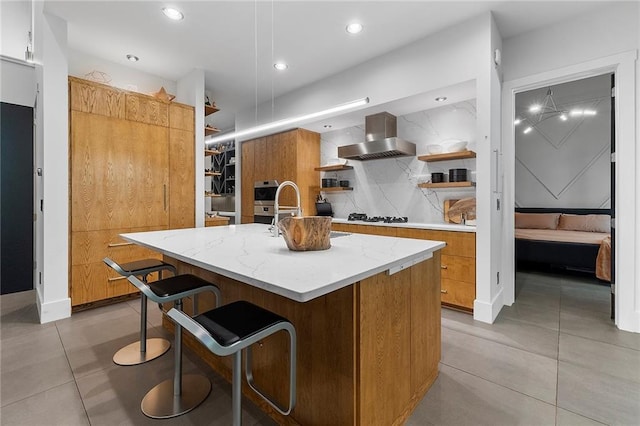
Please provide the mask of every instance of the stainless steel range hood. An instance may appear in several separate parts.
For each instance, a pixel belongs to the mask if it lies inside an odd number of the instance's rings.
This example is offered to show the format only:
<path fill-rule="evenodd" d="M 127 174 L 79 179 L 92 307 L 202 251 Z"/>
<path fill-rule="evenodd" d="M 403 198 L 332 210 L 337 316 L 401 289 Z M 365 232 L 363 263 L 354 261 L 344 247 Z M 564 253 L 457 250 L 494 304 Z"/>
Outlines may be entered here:
<path fill-rule="evenodd" d="M 415 144 L 408 142 L 397 137 L 397 120 L 395 116 L 387 112 L 383 112 L 365 117 L 365 122 L 366 142 L 350 145 L 338 147 L 338 157 L 353 160 L 367 160 L 396 157 L 401 156 L 416 156 L 416 148 Z"/>

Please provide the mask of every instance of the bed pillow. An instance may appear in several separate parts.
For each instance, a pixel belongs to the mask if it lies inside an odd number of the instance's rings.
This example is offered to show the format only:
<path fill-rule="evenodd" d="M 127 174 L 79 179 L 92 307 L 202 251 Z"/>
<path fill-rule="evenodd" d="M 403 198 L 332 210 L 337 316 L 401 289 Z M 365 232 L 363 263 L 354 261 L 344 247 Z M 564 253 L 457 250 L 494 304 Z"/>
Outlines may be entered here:
<path fill-rule="evenodd" d="M 609 233 L 611 232 L 610 223 L 611 220 L 609 215 L 590 214 L 586 215 L 562 214 L 559 220 L 558 229 L 590 232 Z"/>
<path fill-rule="evenodd" d="M 515 212 L 515 228 L 524 229 L 557 229 L 560 213 L 523 213 Z"/>

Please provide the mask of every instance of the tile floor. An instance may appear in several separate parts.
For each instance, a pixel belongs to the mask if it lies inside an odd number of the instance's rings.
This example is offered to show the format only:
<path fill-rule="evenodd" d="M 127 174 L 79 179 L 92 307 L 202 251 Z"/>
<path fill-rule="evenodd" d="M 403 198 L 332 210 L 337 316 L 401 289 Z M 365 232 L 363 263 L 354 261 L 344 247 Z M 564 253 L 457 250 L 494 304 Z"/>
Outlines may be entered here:
<path fill-rule="evenodd" d="M 568 276 L 529 272 L 517 274 L 519 297 L 513 306 L 504 308 L 494 325 L 475 322 L 470 315 L 450 310 L 442 310 L 442 359 L 439 378 L 409 419 L 406 425 L 640 425 L 640 335 L 617 330 L 609 319 L 609 289 L 593 280 Z M 116 350 L 136 339 L 140 303 L 132 301 L 75 314 L 71 318 L 44 325 L 38 324 L 33 291 L 0 297 L 0 425 L 137 425 L 141 424 L 230 425 L 230 387 L 186 349 L 184 359 L 184 372 L 202 372 L 212 380 L 212 393 L 202 406 L 180 418 L 159 421 L 146 418 L 139 410 L 139 403 L 147 390 L 172 374 L 172 352 L 152 362 L 133 368 L 115 366 L 110 359 Z M 248 401 L 243 401 L 244 425 L 270 425 L 275 424 Z M 149 305 L 150 336 L 163 336 L 158 308 Z"/>

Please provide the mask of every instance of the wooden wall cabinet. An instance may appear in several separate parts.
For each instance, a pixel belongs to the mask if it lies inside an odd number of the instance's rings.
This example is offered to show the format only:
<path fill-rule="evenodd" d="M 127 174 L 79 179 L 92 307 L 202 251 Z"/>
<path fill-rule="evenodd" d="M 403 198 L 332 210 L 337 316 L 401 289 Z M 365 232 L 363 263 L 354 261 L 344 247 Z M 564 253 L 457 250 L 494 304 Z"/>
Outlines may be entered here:
<path fill-rule="evenodd" d="M 318 192 L 319 171 L 313 169 L 320 161 L 320 134 L 303 129 L 295 129 L 284 132 L 243 142 L 241 146 L 242 175 L 241 202 L 241 223 L 253 223 L 254 207 L 254 182 L 262 180 L 276 180 L 280 183 L 287 180 L 295 182 L 300 189 L 301 205 L 304 215 L 315 215 L 315 202 Z M 280 205 L 295 206 L 295 194 L 292 188 L 284 188 L 281 194 Z"/>
<path fill-rule="evenodd" d="M 336 231 L 350 232 L 431 240 L 444 241 L 447 245 L 441 252 L 441 301 L 443 305 L 472 312 L 476 293 L 476 264 L 475 260 L 476 254 L 476 237 L 474 232 L 460 232 L 385 226 L 376 226 L 357 224 L 332 223 L 332 229 Z"/>
<path fill-rule="evenodd" d="M 193 107 L 165 102 L 149 96 L 125 91 L 69 76 L 70 112 L 70 267 L 70 297 L 74 308 L 137 292 L 134 287 L 104 264 L 101 259 L 108 256 L 121 263 L 149 257 L 162 258 L 158 254 L 123 241 L 118 235 L 123 233 L 175 228 L 193 227 L 195 223 L 194 116 Z"/>

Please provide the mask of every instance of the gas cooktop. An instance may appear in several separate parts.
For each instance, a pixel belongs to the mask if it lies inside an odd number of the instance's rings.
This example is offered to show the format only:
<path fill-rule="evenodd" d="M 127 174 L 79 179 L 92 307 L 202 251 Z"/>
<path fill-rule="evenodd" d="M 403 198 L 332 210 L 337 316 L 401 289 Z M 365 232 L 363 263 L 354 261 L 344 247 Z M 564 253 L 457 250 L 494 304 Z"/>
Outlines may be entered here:
<path fill-rule="evenodd" d="M 395 223 L 408 223 L 408 217 L 400 217 L 380 216 L 376 216 L 370 217 L 363 213 L 351 213 L 348 217 L 348 221 L 357 221 L 372 222 Z"/>

